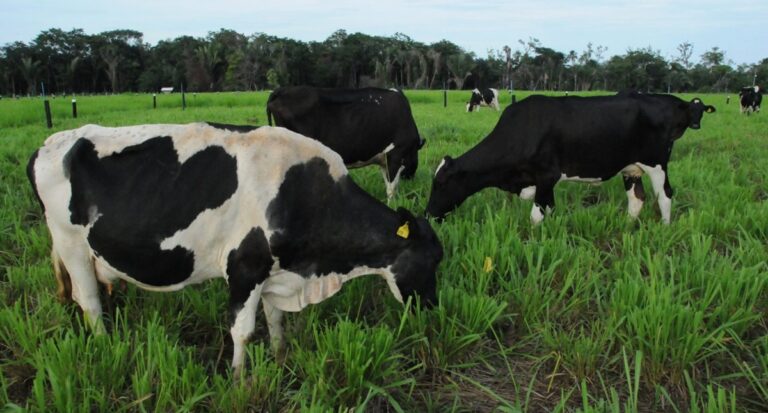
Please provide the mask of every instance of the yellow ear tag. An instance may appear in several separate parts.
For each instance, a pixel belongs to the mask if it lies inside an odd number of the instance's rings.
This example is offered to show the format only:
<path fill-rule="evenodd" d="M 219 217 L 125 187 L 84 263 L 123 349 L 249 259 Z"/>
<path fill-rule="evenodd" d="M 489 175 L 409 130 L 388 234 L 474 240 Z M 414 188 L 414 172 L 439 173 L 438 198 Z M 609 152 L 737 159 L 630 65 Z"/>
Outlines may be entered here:
<path fill-rule="evenodd" d="M 399 227 L 396 234 L 401 237 L 405 239 L 408 239 L 409 235 L 409 227 L 408 222 L 406 222 L 401 226 Z"/>
<path fill-rule="evenodd" d="M 491 257 L 485 257 L 484 263 L 483 266 L 483 271 L 487 273 L 490 273 L 493 269 L 493 265 Z"/>

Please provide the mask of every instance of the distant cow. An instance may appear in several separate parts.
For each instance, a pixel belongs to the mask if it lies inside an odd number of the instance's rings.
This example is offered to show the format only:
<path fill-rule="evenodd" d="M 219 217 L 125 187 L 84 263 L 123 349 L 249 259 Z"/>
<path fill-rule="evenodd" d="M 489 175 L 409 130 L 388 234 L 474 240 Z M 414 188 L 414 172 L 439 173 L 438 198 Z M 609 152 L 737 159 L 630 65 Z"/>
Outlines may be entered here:
<path fill-rule="evenodd" d="M 229 286 L 234 350 L 232 365 L 236 371 L 242 366 L 245 341 L 254 330 L 258 302 L 262 300 L 273 348 L 283 346 L 282 311 L 295 312 L 336 294 L 346 281 L 367 274 L 381 275 L 398 301 L 419 295 L 427 306 L 436 303 L 435 270 L 442 257 L 442 247 L 430 225 L 401 207 L 396 213 L 361 189 L 350 179 L 340 156 L 321 144 L 280 127 L 257 128 L 198 123 L 185 125 L 149 125 L 109 128 L 92 125 L 51 135 L 29 161 L 27 173 L 42 206 L 52 239 L 52 261 L 61 292 L 78 303 L 95 332 L 103 331 L 97 280 L 108 285 L 122 279 L 154 291 L 172 291 L 213 278 L 225 278 Z"/>
<path fill-rule="evenodd" d="M 739 93 L 740 101 L 740 112 L 749 114 L 752 112 L 759 112 L 762 99 L 762 91 L 758 85 L 753 87 L 743 87 Z"/>
<path fill-rule="evenodd" d="M 341 155 L 348 168 L 355 168 L 375 164 L 381 167 L 389 197 L 393 196 L 401 176 L 407 180 L 413 177 L 418 165 L 418 153 L 425 141 L 420 138 L 408 101 L 402 93 L 396 90 L 374 88 L 352 89 L 333 89 L 298 86 L 280 88 L 271 93 L 267 105 L 267 116 L 271 126 L 273 116 L 275 125 L 284 127 L 321 142 Z"/>
<path fill-rule="evenodd" d="M 474 89 L 469 100 L 466 105 L 466 112 L 472 112 L 476 107 L 478 111 L 481 106 L 494 107 L 498 111 L 500 107 L 498 99 L 498 89 L 486 88 L 484 89 Z"/>
<path fill-rule="evenodd" d="M 484 188 L 494 187 L 520 194 L 524 198 L 535 197 L 530 219 L 535 224 L 544 219 L 544 212 L 554 207 L 554 185 L 562 179 L 599 183 L 621 172 L 628 198 L 630 216 L 637 217 L 643 204 L 644 194 L 641 177 L 643 173 L 649 174 L 657 197 L 663 222 L 670 223 L 672 189 L 669 183 L 667 167 L 674 141 L 682 136 L 686 128 L 699 129 L 703 112 L 715 112 L 715 107 L 704 105 L 698 97 L 689 102 L 670 95 L 643 95 L 632 93 L 605 97 L 556 97 L 532 96 L 505 109 L 495 128 L 483 141 L 455 160 L 446 156 L 437 168 L 427 209 L 427 215 L 442 218 L 457 207 L 468 197 Z"/>

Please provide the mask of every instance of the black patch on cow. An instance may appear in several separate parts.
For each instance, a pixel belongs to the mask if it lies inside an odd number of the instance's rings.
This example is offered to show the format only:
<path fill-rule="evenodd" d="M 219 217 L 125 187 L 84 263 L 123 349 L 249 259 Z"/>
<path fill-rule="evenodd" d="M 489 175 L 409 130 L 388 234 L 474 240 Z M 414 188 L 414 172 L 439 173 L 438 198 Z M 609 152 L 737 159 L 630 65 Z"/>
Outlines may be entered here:
<path fill-rule="evenodd" d="M 259 126 L 247 125 L 236 125 L 219 123 L 211 122 L 204 122 L 208 125 L 217 129 L 225 130 L 234 132 L 245 133 L 250 132 L 259 128 Z"/>
<path fill-rule="evenodd" d="M 228 253 L 227 266 L 228 281 L 230 292 L 230 309 L 234 314 L 240 309 L 256 285 L 263 283 L 269 277 L 269 272 L 274 262 L 271 256 L 269 246 L 264 231 L 260 228 L 253 228 L 241 242 L 239 246 Z"/>
<path fill-rule="evenodd" d="M 335 181 L 329 172 L 329 164 L 322 158 L 313 158 L 305 163 L 295 165 L 289 168 L 275 198 L 270 203 L 267 210 L 270 229 L 275 231 L 269 240 L 272 254 L 279 258 L 280 267 L 307 277 L 313 274 L 346 273 L 358 266 L 383 267 L 391 263 L 408 244 L 408 240 L 395 236 L 400 223 L 395 213 L 361 189 L 346 175 Z"/>
<path fill-rule="evenodd" d="M 40 205 L 43 212 L 45 211 L 45 207 L 40 197 L 36 181 L 34 166 L 39 154 L 39 148 L 31 156 L 27 164 L 26 170 L 27 176 L 29 180 L 36 198 Z"/>
<path fill-rule="evenodd" d="M 99 159 L 93 143 L 85 138 L 79 139 L 65 156 L 65 172 L 69 173 L 72 191 L 72 197 L 69 206 L 72 224 L 85 226 L 95 219 L 88 236 L 88 242 L 94 251 L 116 269 L 145 284 L 159 286 L 176 284 L 188 278 L 194 267 L 193 252 L 179 246 L 171 250 L 161 250 L 160 243 L 178 231 L 187 228 L 201 212 L 221 206 L 237 189 L 236 160 L 220 146 L 210 146 L 194 154 L 183 163 L 179 163 L 172 139 L 168 137 L 155 137 Z"/>
<path fill-rule="evenodd" d="M 642 178 L 638 176 L 624 176 L 623 179 L 624 183 L 625 191 L 633 190 L 635 197 L 644 202 L 646 198 L 642 180 Z"/>

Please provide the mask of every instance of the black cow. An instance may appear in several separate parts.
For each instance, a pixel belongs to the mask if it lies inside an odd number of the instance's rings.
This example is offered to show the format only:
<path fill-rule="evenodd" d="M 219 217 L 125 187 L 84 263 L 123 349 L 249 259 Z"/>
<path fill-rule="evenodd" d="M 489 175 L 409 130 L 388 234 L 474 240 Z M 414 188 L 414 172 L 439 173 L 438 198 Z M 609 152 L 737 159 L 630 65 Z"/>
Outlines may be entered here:
<path fill-rule="evenodd" d="M 497 89 L 489 88 L 483 89 L 474 89 L 469 100 L 466 105 L 466 112 L 472 112 L 476 107 L 478 111 L 481 106 L 494 107 L 498 111 L 500 107 L 498 98 L 499 94 Z"/>
<path fill-rule="evenodd" d="M 743 87 L 739 93 L 740 101 L 740 112 L 749 114 L 752 112 L 759 112 L 762 99 L 762 89 L 758 86 L 754 86 L 752 87 Z"/>
<path fill-rule="evenodd" d="M 401 176 L 407 180 L 413 177 L 418 165 L 418 153 L 425 141 L 420 138 L 408 101 L 402 93 L 396 90 L 374 88 L 352 89 L 333 89 L 299 86 L 280 88 L 271 93 L 267 105 L 267 117 L 271 126 L 273 116 L 275 125 L 284 127 L 317 140 L 339 153 L 347 166 L 353 168 L 376 164 L 381 167 L 387 189 L 387 196 L 392 198 Z"/>
<path fill-rule="evenodd" d="M 535 224 L 543 219 L 545 211 L 554 207 L 553 187 L 561 180 L 575 180 L 598 183 L 622 172 L 629 202 L 629 213 L 633 218 L 639 214 L 644 198 L 641 175 L 649 173 L 660 207 L 663 221 L 669 224 L 672 190 L 668 178 L 667 167 L 674 141 L 682 136 L 686 128 L 699 129 L 703 112 L 715 112 L 715 107 L 704 105 L 698 97 L 689 102 L 670 95 L 643 95 L 633 93 L 602 97 L 556 97 L 532 96 L 505 109 L 496 126 L 484 140 L 455 160 L 446 156 L 437 168 L 426 214 L 441 218 L 461 204 L 466 198 L 484 188 L 494 187 L 520 194 L 524 198 L 535 197 L 530 219 Z"/>
<path fill-rule="evenodd" d="M 283 344 L 281 321 L 283 311 L 296 311 L 334 295 L 347 280 L 368 274 L 382 275 L 397 300 L 419 295 L 427 306 L 436 303 L 435 270 L 444 252 L 430 224 L 401 208 L 396 213 L 361 189 L 350 179 L 340 156 L 322 144 L 282 128 L 264 127 L 259 128 L 200 123 L 185 125 L 147 125 L 113 128 L 90 125 L 52 135 L 32 157 L 26 170 L 43 208 L 52 239 L 52 259 L 60 293 L 77 301 L 96 333 L 103 331 L 97 281 L 110 285 L 122 279 L 153 291 L 172 291 L 213 278 L 225 278 L 229 284 L 235 371 L 242 367 L 244 344 L 254 330 L 258 302 L 262 301 L 273 346 L 278 350 Z"/>

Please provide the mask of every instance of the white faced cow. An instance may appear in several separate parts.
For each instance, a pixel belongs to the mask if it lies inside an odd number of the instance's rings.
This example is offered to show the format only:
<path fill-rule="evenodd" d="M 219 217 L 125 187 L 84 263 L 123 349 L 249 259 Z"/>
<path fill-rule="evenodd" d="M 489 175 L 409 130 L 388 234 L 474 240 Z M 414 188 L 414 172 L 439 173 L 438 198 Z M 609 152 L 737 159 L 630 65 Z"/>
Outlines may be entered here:
<path fill-rule="evenodd" d="M 530 220 L 535 224 L 543 220 L 545 212 L 554 208 L 554 187 L 559 181 L 568 180 L 599 183 L 621 173 L 627 193 L 630 217 L 638 217 L 645 197 L 641 176 L 646 172 L 650 177 L 664 223 L 670 223 L 672 190 L 667 167 L 674 142 L 681 137 L 687 128 L 699 129 L 703 112 L 715 112 L 715 107 L 705 105 L 698 97 L 688 102 L 670 95 L 651 95 L 628 93 L 615 96 L 591 97 L 556 97 L 532 96 L 505 109 L 493 131 L 482 141 L 457 159 L 445 157 L 437 168 L 426 213 L 440 219 L 459 206 L 466 198 L 487 187 L 495 187 L 518 194 L 524 198 L 535 198 Z"/>
<path fill-rule="evenodd" d="M 237 371 L 243 362 L 245 342 L 254 329 L 257 306 L 261 299 L 274 348 L 283 346 L 281 319 L 283 311 L 296 311 L 334 295 L 347 280 L 367 274 L 382 275 L 397 300 L 419 295 L 427 305 L 435 303 L 435 270 L 442 257 L 442 247 L 428 223 L 403 209 L 395 212 L 363 191 L 349 178 L 341 157 L 320 143 L 283 128 L 258 128 L 199 123 L 184 125 L 148 125 L 112 128 L 90 125 L 52 135 L 32 157 L 26 170 L 43 208 L 53 243 L 51 256 L 61 293 L 71 296 L 83 310 L 88 323 L 98 332 L 103 330 L 97 280 L 108 285 L 121 279 L 153 291 L 172 291 L 213 278 L 224 277 L 229 284 L 234 350 L 232 365 Z"/>
<path fill-rule="evenodd" d="M 498 112 L 500 110 L 499 99 L 499 94 L 497 89 L 489 88 L 483 89 L 474 89 L 469 100 L 466 105 L 466 112 L 472 112 L 476 107 L 479 112 L 479 108 L 483 106 L 495 108 Z"/>

